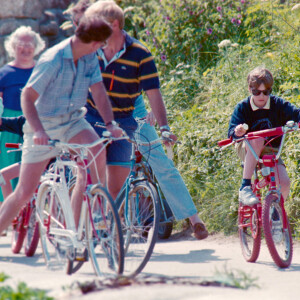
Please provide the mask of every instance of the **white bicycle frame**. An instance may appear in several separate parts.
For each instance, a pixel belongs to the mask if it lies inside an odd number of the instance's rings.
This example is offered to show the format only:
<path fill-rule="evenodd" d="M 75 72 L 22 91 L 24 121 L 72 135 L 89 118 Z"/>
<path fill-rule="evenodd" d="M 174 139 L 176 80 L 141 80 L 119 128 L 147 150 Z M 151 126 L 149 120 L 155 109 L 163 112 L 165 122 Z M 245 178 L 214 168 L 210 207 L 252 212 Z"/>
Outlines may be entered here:
<path fill-rule="evenodd" d="M 91 197 L 90 190 L 94 185 L 88 183 L 84 196 L 79 222 L 78 229 L 76 229 L 73 211 L 71 207 L 71 201 L 69 193 L 69 189 L 65 174 L 65 166 L 67 166 L 74 170 L 79 167 L 75 161 L 71 160 L 64 160 L 58 155 L 53 167 L 54 168 L 53 172 L 47 172 L 42 176 L 40 185 L 38 192 L 37 199 L 40 198 L 45 186 L 51 186 L 51 197 L 52 199 L 55 191 L 59 199 L 65 215 L 66 229 L 63 229 L 63 225 L 59 224 L 61 228 L 51 228 L 51 232 L 48 232 L 48 227 L 40 221 L 42 221 L 39 215 L 39 211 L 37 209 L 37 219 L 41 227 L 42 234 L 52 234 L 59 237 L 67 237 L 69 242 L 64 239 L 60 240 L 60 243 L 68 246 L 72 245 L 73 249 L 83 250 L 86 246 L 83 239 L 84 235 L 84 222 L 88 207 L 87 202 Z M 82 151 L 87 152 L 89 147 L 95 146 L 101 143 L 103 143 L 102 147 L 89 164 L 85 165 L 84 166 L 86 173 L 88 167 L 92 164 L 97 156 L 107 145 L 110 141 L 115 140 L 124 139 L 124 137 L 118 138 L 106 137 L 91 144 L 86 145 L 66 144 L 68 143 L 54 142 L 54 143 L 61 151 L 69 153 L 69 149 L 73 150 L 80 148 L 79 152 L 75 150 L 75 151 L 83 161 L 87 155 Z M 53 205 L 53 200 L 51 202 L 49 211 L 52 211 Z M 52 222 L 58 222 L 54 218 L 50 218 Z M 99 182 L 99 174 L 97 174 L 98 180 Z M 75 254 L 73 250 L 73 255 Z"/>
<path fill-rule="evenodd" d="M 61 204 L 65 215 L 65 221 L 68 229 L 56 228 L 51 228 L 51 232 L 48 233 L 56 236 L 67 237 L 71 242 L 74 248 L 79 249 L 83 249 L 84 247 L 82 240 L 83 233 L 84 227 L 84 217 L 86 213 L 87 205 L 87 201 L 85 196 L 83 201 L 78 230 L 76 230 L 75 222 L 73 212 L 71 208 L 71 201 L 69 193 L 69 190 L 65 175 L 65 165 L 76 169 L 77 165 L 74 161 L 64 161 L 58 160 L 55 164 L 55 173 L 47 173 L 43 176 L 41 185 L 40 186 L 37 197 L 39 200 L 40 194 L 44 189 L 44 186 L 51 186 L 51 199 L 55 192 L 59 198 Z M 48 230 L 47 226 L 43 225 L 40 218 L 37 212 L 37 217 L 41 226 L 42 234 L 46 234 Z M 53 201 L 51 201 L 51 205 L 49 211 L 52 211 L 53 207 Z M 51 222 L 56 222 L 58 221 L 52 217 Z"/>

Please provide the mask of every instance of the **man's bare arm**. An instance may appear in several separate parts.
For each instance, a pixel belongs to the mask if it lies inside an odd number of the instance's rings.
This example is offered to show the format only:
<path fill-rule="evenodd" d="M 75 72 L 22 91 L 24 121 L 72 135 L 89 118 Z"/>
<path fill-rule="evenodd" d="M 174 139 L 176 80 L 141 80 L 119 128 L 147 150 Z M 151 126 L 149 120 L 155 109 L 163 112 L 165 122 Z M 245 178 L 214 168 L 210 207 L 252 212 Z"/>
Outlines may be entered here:
<path fill-rule="evenodd" d="M 154 89 L 150 90 L 147 90 L 146 93 L 147 97 L 148 97 L 151 108 L 159 126 L 161 131 L 165 131 L 165 130 L 169 131 L 167 117 L 167 115 L 165 107 L 160 90 L 158 89 Z M 171 133 L 170 138 L 172 142 L 165 140 L 164 143 L 166 145 L 172 145 L 178 139 L 175 135 Z M 166 127 L 167 128 L 163 128 L 161 127 Z"/>
<path fill-rule="evenodd" d="M 48 135 L 46 134 L 38 115 L 36 108 L 34 104 L 37 99 L 39 95 L 33 88 L 29 87 L 25 87 L 22 92 L 21 95 L 21 105 L 23 113 L 26 119 L 33 130 L 34 132 L 34 140 L 35 144 L 41 144 L 39 145 L 47 144 L 49 139 Z"/>
<path fill-rule="evenodd" d="M 106 92 L 105 88 L 102 82 L 99 82 L 90 87 L 94 101 L 98 111 L 103 119 L 105 123 L 107 123 L 113 120 L 114 118 L 112 110 L 112 107 L 107 95 Z"/>
<path fill-rule="evenodd" d="M 159 126 L 163 126 L 168 124 L 167 117 L 167 115 L 165 107 L 160 90 L 158 89 L 151 89 L 153 90 L 148 90 L 147 89 L 146 94 L 149 100 L 150 105 L 156 119 Z"/>
<path fill-rule="evenodd" d="M 123 135 L 123 130 L 117 126 L 111 124 L 111 121 L 114 120 L 114 117 L 111 104 L 106 92 L 105 88 L 102 82 L 99 82 L 90 87 L 95 104 L 99 113 L 103 119 L 105 123 L 110 125 L 107 125 L 107 129 L 111 132 L 114 137 L 119 137 Z"/>

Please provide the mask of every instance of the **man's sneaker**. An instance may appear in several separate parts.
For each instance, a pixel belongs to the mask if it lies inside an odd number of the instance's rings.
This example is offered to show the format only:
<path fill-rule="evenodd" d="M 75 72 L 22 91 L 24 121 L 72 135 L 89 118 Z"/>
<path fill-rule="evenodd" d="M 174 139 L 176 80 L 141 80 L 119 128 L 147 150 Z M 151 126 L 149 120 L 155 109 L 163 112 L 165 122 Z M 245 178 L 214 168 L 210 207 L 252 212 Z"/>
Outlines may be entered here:
<path fill-rule="evenodd" d="M 194 223 L 196 224 L 192 225 L 193 233 L 194 231 L 194 236 L 199 240 L 200 240 L 204 239 L 208 237 L 208 232 L 204 224 L 202 223 Z"/>
<path fill-rule="evenodd" d="M 239 201 L 244 205 L 248 206 L 252 206 L 260 202 L 259 201 L 259 200 L 255 195 L 252 190 L 250 186 L 246 186 L 241 190 L 239 192 Z"/>

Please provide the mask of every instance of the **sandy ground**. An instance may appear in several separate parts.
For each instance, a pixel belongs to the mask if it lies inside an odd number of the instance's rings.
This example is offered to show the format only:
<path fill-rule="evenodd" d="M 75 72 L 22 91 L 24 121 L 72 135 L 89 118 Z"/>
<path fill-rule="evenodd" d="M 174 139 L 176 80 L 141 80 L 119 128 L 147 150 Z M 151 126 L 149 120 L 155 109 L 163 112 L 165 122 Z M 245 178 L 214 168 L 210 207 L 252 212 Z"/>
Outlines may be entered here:
<path fill-rule="evenodd" d="M 76 274 L 69 276 L 61 272 L 54 272 L 46 269 L 40 247 L 38 248 L 35 257 L 27 258 L 23 252 L 17 255 L 13 254 L 10 249 L 10 232 L 7 237 L 1 237 L 0 246 L 1 251 L 0 264 L 0 272 L 4 272 L 12 277 L 5 284 L 15 285 L 22 281 L 27 283 L 29 287 L 48 290 L 48 295 L 58 299 L 77 299 L 84 300 L 99 299 L 120 300 L 133 299 L 154 300 L 183 299 L 187 300 L 204 299 L 299 299 L 300 287 L 299 283 L 300 273 L 300 250 L 299 243 L 294 243 L 294 253 L 291 267 L 283 270 L 278 268 L 273 262 L 266 246 L 263 241 L 260 255 L 256 263 L 247 263 L 242 256 L 238 236 L 225 237 L 221 235 L 210 235 L 206 240 L 200 241 L 193 238 L 189 232 L 174 234 L 169 240 L 157 242 L 151 259 L 143 271 L 134 282 L 127 282 L 128 285 L 117 288 L 110 288 L 106 285 L 112 282 L 95 278 L 91 263 L 87 262 Z M 247 289 L 241 289 L 229 287 L 211 286 L 212 281 L 229 279 L 226 274 L 233 273 L 238 282 L 244 284 L 250 283 L 251 287 Z M 85 284 L 97 283 L 97 291 L 83 295 L 78 287 L 78 283 Z M 204 282 L 208 282 L 208 286 L 203 286 Z"/>

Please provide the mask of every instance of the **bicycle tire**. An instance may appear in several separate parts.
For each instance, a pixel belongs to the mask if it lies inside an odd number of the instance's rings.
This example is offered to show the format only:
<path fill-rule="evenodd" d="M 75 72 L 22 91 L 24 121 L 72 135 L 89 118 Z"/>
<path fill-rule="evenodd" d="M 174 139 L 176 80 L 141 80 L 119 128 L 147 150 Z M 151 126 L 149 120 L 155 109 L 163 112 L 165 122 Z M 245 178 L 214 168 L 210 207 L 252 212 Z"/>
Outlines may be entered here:
<path fill-rule="evenodd" d="M 293 246 L 290 225 L 285 210 L 282 210 L 279 199 L 277 194 L 269 194 L 265 199 L 263 206 L 262 218 L 263 220 L 263 226 L 266 242 L 267 245 L 272 258 L 276 265 L 280 268 L 286 268 L 290 266 L 292 260 L 293 250 Z M 283 224 L 283 223 L 285 219 L 287 223 L 285 230 Z"/>
<path fill-rule="evenodd" d="M 70 268 L 70 255 L 72 255 L 69 250 L 72 246 L 70 241 L 66 238 L 58 234 L 56 235 L 53 230 L 57 230 L 69 228 L 68 220 L 65 216 L 64 206 L 61 205 L 60 198 L 50 182 L 41 186 L 38 192 L 36 207 L 38 216 L 40 237 L 43 255 L 48 268 L 53 270 L 64 269 L 67 273 L 72 272 L 72 264 Z"/>
<path fill-rule="evenodd" d="M 17 217 L 13 220 L 12 225 L 12 238 L 11 247 L 12 251 L 14 254 L 18 254 L 21 251 L 26 233 L 26 229 L 24 226 L 24 222 L 27 208 L 25 205 L 20 211 Z"/>
<path fill-rule="evenodd" d="M 258 212 L 256 208 L 244 207 L 240 203 L 238 214 L 239 222 L 238 226 L 239 230 L 239 234 L 240 244 L 242 249 L 242 253 L 244 257 L 247 262 L 256 262 L 260 252 L 261 242 L 261 227 L 259 221 Z"/>
<path fill-rule="evenodd" d="M 25 237 L 24 242 L 24 248 L 25 254 L 28 258 L 34 255 L 38 245 L 39 239 L 39 226 L 36 217 L 36 215 L 35 198 L 30 208 L 29 209 L 29 214 L 30 214 L 29 218 Z"/>
<path fill-rule="evenodd" d="M 123 238 L 119 216 L 115 203 L 107 190 L 98 184 L 93 187 L 90 192 L 90 205 L 86 215 L 86 222 L 85 226 L 89 255 L 95 272 L 98 276 L 111 277 L 115 277 L 116 274 L 122 274 L 124 266 L 124 251 Z"/>
<path fill-rule="evenodd" d="M 129 190 L 127 213 L 125 213 L 125 207 L 126 201 L 125 192 L 123 192 L 117 200 L 117 205 L 121 222 L 123 234 L 125 253 L 124 271 L 123 274 L 130 277 L 135 276 L 141 272 L 151 257 L 154 247 L 158 237 L 158 230 L 160 215 L 158 196 L 157 191 L 151 182 L 139 181 L 130 185 L 130 192 Z M 139 202 L 139 206 L 135 204 Z"/>

